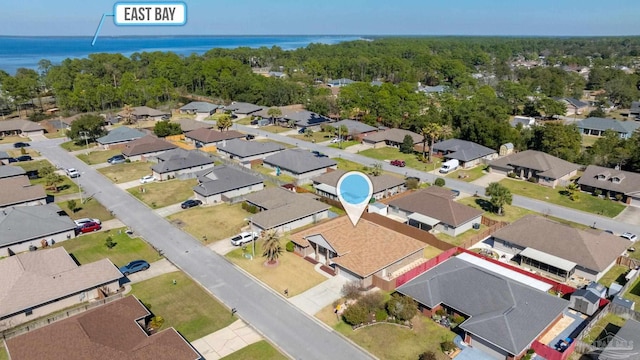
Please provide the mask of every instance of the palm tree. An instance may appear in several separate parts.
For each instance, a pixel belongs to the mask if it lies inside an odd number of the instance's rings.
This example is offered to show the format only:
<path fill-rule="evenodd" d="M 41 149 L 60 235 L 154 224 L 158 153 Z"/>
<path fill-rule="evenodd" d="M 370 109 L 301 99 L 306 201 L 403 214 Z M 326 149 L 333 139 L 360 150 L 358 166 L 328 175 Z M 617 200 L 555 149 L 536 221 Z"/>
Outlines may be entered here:
<path fill-rule="evenodd" d="M 453 134 L 453 129 L 448 125 L 442 125 L 440 130 L 439 137 L 441 139 L 446 139 L 452 136 Z"/>
<path fill-rule="evenodd" d="M 267 258 L 267 264 L 274 265 L 278 263 L 278 260 L 281 255 L 283 251 L 282 247 L 280 243 L 280 237 L 274 229 L 270 231 L 264 232 L 262 236 L 263 244 L 262 246 L 263 252 L 262 256 Z"/>
<path fill-rule="evenodd" d="M 216 122 L 217 128 L 221 131 L 227 130 L 234 125 L 229 114 L 222 114 L 217 120 Z"/>
<path fill-rule="evenodd" d="M 566 190 L 571 200 L 574 201 L 577 199 L 577 193 L 579 189 L 579 185 L 577 183 L 573 182 L 572 182 L 566 186 Z"/>
<path fill-rule="evenodd" d="M 282 116 L 282 112 L 279 108 L 275 107 L 273 107 L 269 109 L 267 113 L 270 118 L 271 124 L 275 124 L 274 120 L 275 118 L 279 118 Z"/>
<path fill-rule="evenodd" d="M 427 123 L 421 130 L 421 134 L 423 137 L 423 159 L 426 152 L 425 147 L 428 138 L 430 142 L 429 149 L 429 162 L 433 161 L 432 160 L 432 151 L 433 145 L 435 141 L 440 135 L 442 128 L 440 124 L 434 123 Z"/>
<path fill-rule="evenodd" d="M 498 215 L 503 215 L 503 208 L 505 204 L 512 204 L 512 195 L 509 189 L 502 185 L 496 182 L 491 182 L 485 190 L 485 194 L 490 197 L 490 203 L 492 204 Z"/>
<path fill-rule="evenodd" d="M 313 136 L 313 130 L 310 128 L 306 128 L 304 132 L 304 136 L 307 138 L 312 138 Z"/>

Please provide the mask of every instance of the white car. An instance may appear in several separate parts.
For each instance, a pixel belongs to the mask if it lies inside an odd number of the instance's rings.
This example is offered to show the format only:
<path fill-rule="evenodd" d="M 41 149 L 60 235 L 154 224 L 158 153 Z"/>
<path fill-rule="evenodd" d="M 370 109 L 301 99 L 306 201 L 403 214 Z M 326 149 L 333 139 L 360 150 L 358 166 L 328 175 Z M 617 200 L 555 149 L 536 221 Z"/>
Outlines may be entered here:
<path fill-rule="evenodd" d="M 329 142 L 332 143 L 338 143 L 340 142 L 340 138 L 334 138 Z"/>
<path fill-rule="evenodd" d="M 66 169 L 66 171 L 67 175 L 71 178 L 75 178 L 80 177 L 80 173 L 74 168 L 68 168 L 70 169 Z"/>
<path fill-rule="evenodd" d="M 633 242 L 637 240 L 637 235 L 632 233 L 626 232 L 619 236 Z"/>
<path fill-rule="evenodd" d="M 151 183 L 149 182 L 154 182 L 156 179 L 152 176 L 154 175 L 148 175 L 146 176 L 145 176 L 140 179 L 140 183 L 142 184 Z"/>
<path fill-rule="evenodd" d="M 244 244 L 248 243 L 257 238 L 257 233 L 253 232 L 243 232 L 231 238 L 231 244 L 235 246 L 240 246 Z"/>
<path fill-rule="evenodd" d="M 82 218 L 80 219 L 74 220 L 75 223 L 77 227 L 79 227 L 86 223 L 93 222 L 97 223 L 97 224 L 101 225 L 101 221 L 99 219 L 93 218 Z"/>

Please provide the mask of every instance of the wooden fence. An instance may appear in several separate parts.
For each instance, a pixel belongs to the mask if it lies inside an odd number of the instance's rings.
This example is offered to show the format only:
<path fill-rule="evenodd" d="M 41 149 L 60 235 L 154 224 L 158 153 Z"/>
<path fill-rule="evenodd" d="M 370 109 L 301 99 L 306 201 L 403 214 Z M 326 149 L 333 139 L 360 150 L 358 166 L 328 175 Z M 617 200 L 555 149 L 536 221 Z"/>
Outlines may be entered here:
<path fill-rule="evenodd" d="M 460 244 L 459 246 L 463 248 L 467 249 L 482 240 L 489 237 L 498 230 L 510 224 L 509 223 L 498 221 L 482 216 L 481 224 L 489 227 L 488 228 L 470 237 Z"/>

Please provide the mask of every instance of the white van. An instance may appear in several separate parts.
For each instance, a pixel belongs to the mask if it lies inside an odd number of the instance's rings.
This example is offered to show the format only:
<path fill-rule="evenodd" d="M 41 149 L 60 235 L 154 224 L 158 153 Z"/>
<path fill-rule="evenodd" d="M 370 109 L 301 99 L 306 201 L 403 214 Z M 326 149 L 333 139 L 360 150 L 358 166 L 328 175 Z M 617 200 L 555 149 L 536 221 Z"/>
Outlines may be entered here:
<path fill-rule="evenodd" d="M 455 170 L 459 167 L 459 161 L 456 159 L 451 159 L 443 163 L 439 171 L 440 173 L 444 173 L 445 174 Z"/>

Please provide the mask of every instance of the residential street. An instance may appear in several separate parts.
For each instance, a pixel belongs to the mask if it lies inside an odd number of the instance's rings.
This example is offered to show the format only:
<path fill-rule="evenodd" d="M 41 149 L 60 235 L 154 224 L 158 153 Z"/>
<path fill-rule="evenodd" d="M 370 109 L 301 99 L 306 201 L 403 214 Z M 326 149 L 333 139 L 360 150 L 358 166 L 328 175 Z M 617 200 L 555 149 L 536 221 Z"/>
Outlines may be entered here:
<path fill-rule="evenodd" d="M 94 197 L 109 209 L 115 212 L 119 219 L 154 246 L 162 251 L 168 259 L 207 289 L 230 308 L 237 308 L 237 314 L 277 345 L 289 355 L 297 359 L 325 359 L 329 358 L 368 359 L 372 356 L 303 312 L 276 293 L 260 284 L 217 254 L 207 248 L 187 234 L 178 229 L 127 193 L 123 191 L 93 169 L 58 146 L 61 140 L 51 140 L 31 144 L 53 163 L 68 168 L 73 167 L 84 173 L 83 184 L 87 193 L 95 193 Z"/>

